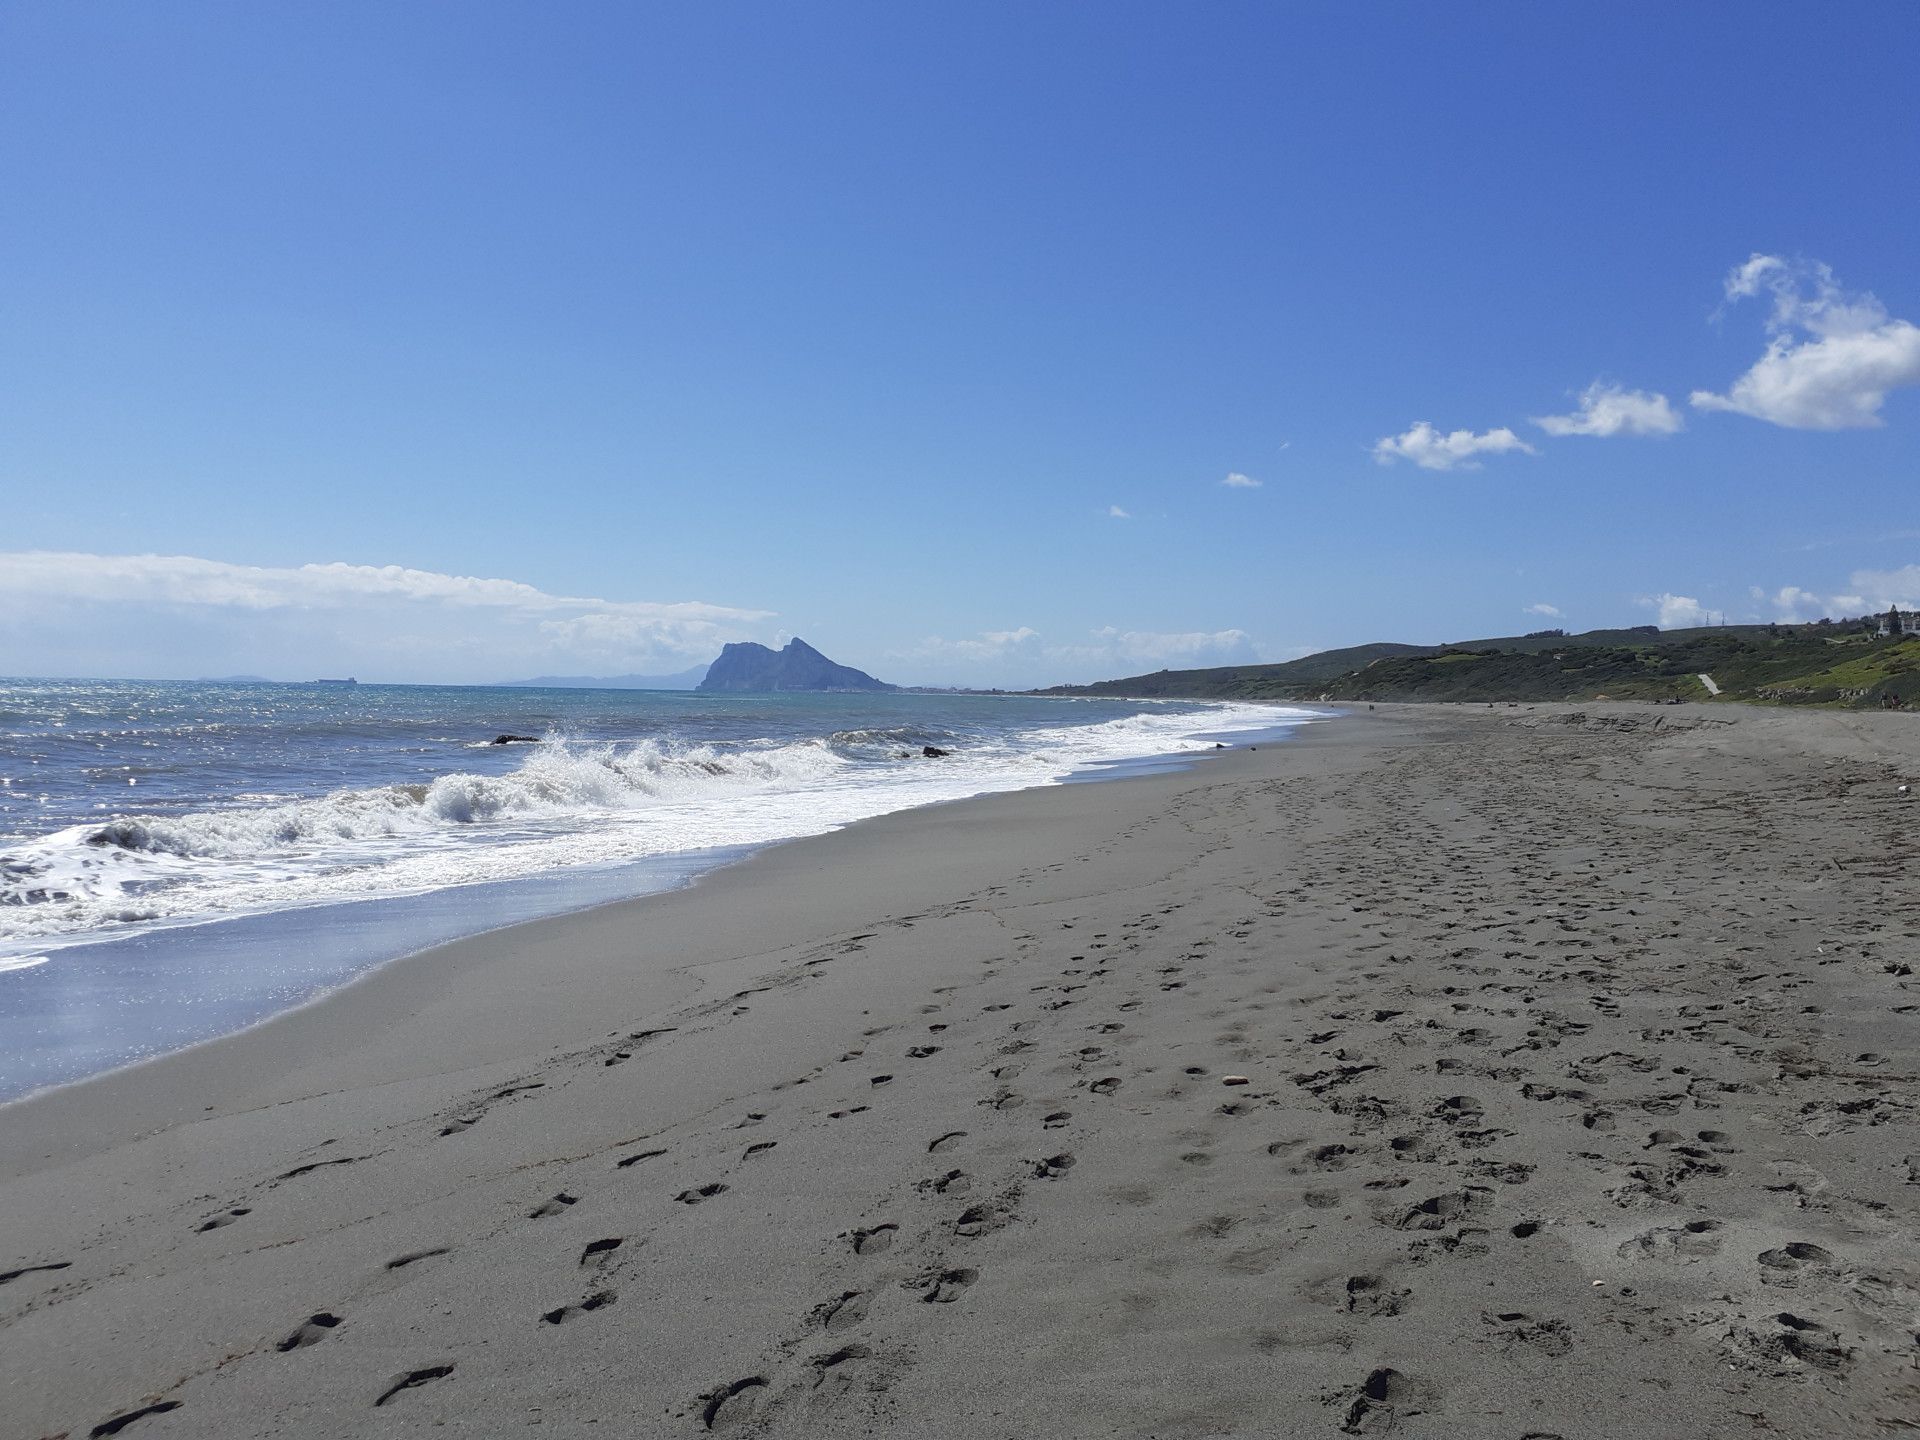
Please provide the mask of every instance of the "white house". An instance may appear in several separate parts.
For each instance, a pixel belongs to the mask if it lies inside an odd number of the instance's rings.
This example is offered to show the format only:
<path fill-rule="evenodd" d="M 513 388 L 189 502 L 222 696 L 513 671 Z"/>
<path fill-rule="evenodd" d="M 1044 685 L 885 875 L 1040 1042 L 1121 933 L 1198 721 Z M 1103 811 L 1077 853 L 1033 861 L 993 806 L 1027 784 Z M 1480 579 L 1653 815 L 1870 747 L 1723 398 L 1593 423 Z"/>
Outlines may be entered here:
<path fill-rule="evenodd" d="M 1903 611 L 1894 607 L 1879 618 L 1878 636 L 1885 638 L 1914 635 L 1920 635 L 1920 610 Z"/>

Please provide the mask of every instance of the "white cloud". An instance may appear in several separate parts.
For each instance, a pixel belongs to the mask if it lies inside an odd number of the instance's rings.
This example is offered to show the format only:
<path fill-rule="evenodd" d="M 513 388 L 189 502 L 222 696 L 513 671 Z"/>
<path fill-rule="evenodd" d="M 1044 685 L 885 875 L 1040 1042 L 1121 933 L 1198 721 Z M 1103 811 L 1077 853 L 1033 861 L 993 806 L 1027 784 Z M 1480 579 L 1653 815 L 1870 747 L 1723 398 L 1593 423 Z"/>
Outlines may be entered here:
<path fill-rule="evenodd" d="M 1750 593 L 1756 602 L 1771 613 L 1773 619 L 1783 622 L 1800 622 L 1818 619 L 1833 613 L 1833 598 L 1823 596 L 1799 586 L 1787 585 L 1771 593 L 1758 586 L 1752 587 Z M 1859 597 L 1841 597 L 1855 600 Z"/>
<path fill-rule="evenodd" d="M 983 632 L 976 637 L 956 640 L 928 637 L 910 650 L 893 652 L 893 658 L 954 660 L 975 663 L 1004 661 L 1017 652 L 1032 653 L 1041 633 L 1027 625 L 1015 629 Z"/>
<path fill-rule="evenodd" d="M 190 556 L 20 552 L 0 555 L 0 632 L 7 634 L 9 659 L 44 673 L 199 674 L 240 669 L 292 676 L 342 667 L 408 680 L 487 680 L 566 670 L 678 669 L 711 656 L 727 641 L 748 638 L 770 612 L 696 602 L 657 603 L 552 594 L 521 582 L 412 569 L 333 562 L 279 567 L 242 565 Z"/>
<path fill-rule="evenodd" d="M 1857 611 L 1873 610 L 1882 611 L 1895 604 L 1904 609 L 1920 608 L 1920 564 L 1911 564 L 1891 571 L 1856 571 L 1850 577 L 1850 584 L 1859 594 L 1848 598 L 1858 601 Z"/>
<path fill-rule="evenodd" d="M 1109 517 L 1123 520 L 1133 518 L 1130 512 L 1117 505 L 1110 505 L 1108 512 Z"/>
<path fill-rule="evenodd" d="M 1551 618 L 1563 618 L 1563 612 L 1557 607 L 1551 604 L 1542 602 L 1526 605 L 1523 613 Z"/>
<path fill-rule="evenodd" d="M 1920 564 L 1884 571 L 1854 571 L 1849 578 L 1849 590 L 1844 593 L 1825 593 L 1792 584 L 1772 590 L 1757 585 L 1750 588 L 1750 595 L 1757 606 L 1772 619 L 1782 622 L 1800 623 L 1825 618 L 1843 618 L 1883 612 L 1892 605 L 1904 609 L 1920 608 Z"/>
<path fill-rule="evenodd" d="M 1642 597 L 1638 603 L 1658 611 L 1658 626 L 1663 629 L 1699 627 L 1723 623 L 1726 617 L 1723 612 L 1706 608 L 1694 597 L 1665 593 L 1651 597 Z"/>
<path fill-rule="evenodd" d="M 1193 661 L 1201 657 L 1227 658 L 1252 653 L 1251 637 L 1240 629 L 1230 629 L 1211 632 L 1163 632 L 1123 631 L 1107 625 L 1091 632 L 1104 650 L 1124 660 L 1143 662 Z"/>
<path fill-rule="evenodd" d="M 1537 453 L 1505 426 L 1477 434 L 1463 429 L 1444 434 L 1423 420 L 1400 435 L 1383 438 L 1375 443 L 1371 451 L 1378 462 L 1388 465 L 1399 459 L 1409 460 L 1422 468 L 1439 471 L 1480 468 L 1475 455 L 1518 451 L 1530 454 Z"/>
<path fill-rule="evenodd" d="M 1536 417 L 1532 422 L 1554 437 L 1580 436 L 1609 437 L 1620 435 L 1644 436 L 1673 434 L 1683 428 L 1682 420 L 1665 395 L 1622 388 L 1596 381 L 1579 395 L 1579 410 L 1569 415 Z"/>
<path fill-rule="evenodd" d="M 1766 328 L 1773 337 L 1762 357 L 1723 394 L 1702 390 L 1693 392 L 1690 403 L 1703 410 L 1739 413 L 1789 428 L 1812 429 L 1873 428 L 1884 423 L 1879 413 L 1890 390 L 1920 384 L 1920 326 L 1892 317 L 1872 293 L 1843 291 L 1826 264 L 1757 254 L 1728 274 L 1724 289 L 1729 304 L 1770 291 L 1773 301 Z"/>
<path fill-rule="evenodd" d="M 1045 685 L 1115 677 L 1156 668 L 1177 668 L 1254 661 L 1257 657 L 1250 635 L 1242 630 L 1155 632 L 1104 626 L 1092 630 L 1083 642 L 1051 643 L 1030 626 L 991 632 L 961 639 L 930 637 L 887 658 L 908 662 L 919 661 L 940 677 L 938 683 Z"/>
<path fill-rule="evenodd" d="M 1224 487 L 1247 489 L 1261 487 L 1262 481 L 1238 472 L 1231 472 L 1220 482 Z"/>

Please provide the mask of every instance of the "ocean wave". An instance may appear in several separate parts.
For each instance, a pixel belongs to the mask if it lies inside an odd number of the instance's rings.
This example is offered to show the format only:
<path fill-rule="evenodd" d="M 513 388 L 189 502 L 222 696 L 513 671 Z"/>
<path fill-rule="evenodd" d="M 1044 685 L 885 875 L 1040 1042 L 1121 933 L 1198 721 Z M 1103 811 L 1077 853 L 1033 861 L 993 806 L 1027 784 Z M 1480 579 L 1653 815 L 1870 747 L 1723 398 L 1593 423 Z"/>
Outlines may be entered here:
<path fill-rule="evenodd" d="M 0 856 L 0 953 L 88 939 L 101 932 L 526 876 L 556 869 L 794 838 L 893 810 L 1054 781 L 1087 764 L 1210 746 L 1202 734 L 1270 727 L 1307 714 L 1248 705 L 1150 711 L 1094 723 L 968 732 L 907 725 L 844 729 L 814 737 L 690 744 L 660 738 L 583 744 L 559 736 L 515 752 L 513 768 L 494 775 L 464 770 L 420 782 L 345 789 L 318 796 L 170 812 L 131 812 L 45 834 Z M 948 754 L 924 759 L 928 745 Z"/>
<path fill-rule="evenodd" d="M 634 744 L 578 747 L 555 741 L 528 753 L 516 770 L 500 776 L 460 771 L 422 783 L 333 792 L 320 797 L 273 804 L 166 815 L 124 815 L 99 825 L 73 827 L 47 839 L 55 849 L 78 843 L 94 848 L 186 858 L 245 857 L 290 849 L 422 834 L 442 829 L 634 809 L 665 798 L 685 798 L 700 791 L 805 784 L 830 779 L 836 765 L 828 744 L 812 740 L 759 750 L 698 745 L 679 748 L 645 740 Z"/>

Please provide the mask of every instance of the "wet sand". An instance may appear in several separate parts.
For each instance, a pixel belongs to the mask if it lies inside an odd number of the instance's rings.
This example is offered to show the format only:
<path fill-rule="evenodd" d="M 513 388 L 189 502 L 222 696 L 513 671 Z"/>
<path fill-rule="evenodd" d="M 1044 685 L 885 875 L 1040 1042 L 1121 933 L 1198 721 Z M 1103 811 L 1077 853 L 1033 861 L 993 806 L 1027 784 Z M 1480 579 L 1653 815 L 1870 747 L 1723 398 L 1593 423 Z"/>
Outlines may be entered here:
<path fill-rule="evenodd" d="M 54 1436 L 682 1435 L 1169 1436 L 1396 1434 L 1440 1437 L 1859 1436 L 1920 1429 L 1920 1142 L 1915 811 L 1895 787 L 1920 777 L 1920 725 L 1911 717 L 1688 707 L 1381 708 L 1172 774 L 982 798 L 778 847 L 685 891 L 476 937 L 385 968 L 316 1005 L 196 1050 L 0 1110 L 0 1436 Z"/>

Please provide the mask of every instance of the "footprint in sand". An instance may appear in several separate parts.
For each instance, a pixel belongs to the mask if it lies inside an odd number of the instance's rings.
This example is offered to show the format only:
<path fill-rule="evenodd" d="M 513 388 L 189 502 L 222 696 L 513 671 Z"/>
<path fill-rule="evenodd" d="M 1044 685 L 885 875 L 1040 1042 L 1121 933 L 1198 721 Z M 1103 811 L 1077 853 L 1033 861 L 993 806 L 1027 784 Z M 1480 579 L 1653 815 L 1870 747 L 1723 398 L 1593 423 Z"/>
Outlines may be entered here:
<path fill-rule="evenodd" d="M 1483 1209 L 1490 1203 L 1492 1192 L 1481 1187 L 1469 1187 L 1459 1191 L 1447 1192 L 1427 1198 L 1404 1210 L 1394 1211 L 1383 1217 L 1383 1222 L 1401 1230 L 1440 1230 Z"/>
<path fill-rule="evenodd" d="M 812 1317 L 821 1327 L 831 1333 L 837 1333 L 853 1328 L 866 1318 L 871 1296 L 859 1291 L 846 1291 L 834 1299 L 815 1307 Z"/>
<path fill-rule="evenodd" d="M 954 1169 L 935 1179 L 919 1182 L 919 1188 L 931 1190 L 935 1193 L 944 1195 L 964 1193 L 971 1189 L 970 1177 L 963 1170 Z"/>
<path fill-rule="evenodd" d="M 454 1361 L 400 1373 L 394 1377 L 374 1402 L 376 1408 L 386 1405 L 404 1391 L 424 1385 L 452 1374 L 455 1368 Z"/>
<path fill-rule="evenodd" d="M 1393 1368 L 1384 1367 L 1373 1370 L 1360 1385 L 1350 1392 L 1340 1429 L 1347 1434 L 1366 1434 L 1385 1433 L 1396 1428 L 1399 1419 L 1425 1413 L 1433 1408 L 1435 1397 L 1433 1388 Z"/>
<path fill-rule="evenodd" d="M 579 1315 L 600 1309 L 615 1302 L 617 1293 L 611 1291 L 597 1291 L 587 1296 L 576 1305 L 566 1305 L 543 1313 L 540 1317 L 543 1323 L 559 1325 Z"/>
<path fill-rule="evenodd" d="M 1791 1288 L 1805 1273 L 1816 1273 L 1832 1270 L 1836 1257 L 1821 1246 L 1808 1242 L 1791 1242 L 1786 1245 L 1761 1252 L 1756 1258 L 1761 1270 L 1761 1283 Z"/>
<path fill-rule="evenodd" d="M 1616 1252 L 1622 1259 L 1650 1259 L 1681 1262 L 1709 1258 L 1718 1253 L 1722 1243 L 1722 1221 L 1700 1218 L 1675 1226 L 1658 1227 L 1649 1230 L 1620 1245 Z"/>
<path fill-rule="evenodd" d="M 768 1386 L 767 1378 L 760 1376 L 751 1376 L 724 1385 L 702 1398 L 701 1415 L 703 1427 L 710 1431 L 726 1429 L 751 1418 L 758 1397 Z"/>
<path fill-rule="evenodd" d="M 886 1222 L 873 1227 L 852 1231 L 849 1236 L 855 1254 L 870 1255 L 882 1253 L 890 1249 L 899 1227 L 896 1223 Z"/>
<path fill-rule="evenodd" d="M 319 1342 L 330 1331 L 342 1323 L 340 1318 L 328 1312 L 320 1312 L 311 1316 L 298 1329 L 276 1344 L 276 1349 L 283 1353 L 307 1347 Z"/>
<path fill-rule="evenodd" d="M 91 1440 L 116 1435 L 145 1417 L 168 1413 L 181 1408 L 181 1401 L 161 1401 L 141 1407 L 135 1410 L 114 1416 L 93 1427 L 88 1433 Z"/>
<path fill-rule="evenodd" d="M 851 1379 L 846 1372 L 853 1362 L 870 1358 L 873 1352 L 869 1347 L 855 1342 L 828 1353 L 812 1357 L 809 1361 L 815 1372 L 813 1383 L 815 1389 L 837 1382 L 841 1387 L 851 1383 Z"/>
<path fill-rule="evenodd" d="M 583 1247 L 578 1263 L 584 1265 L 601 1262 L 624 1244 L 624 1237 L 608 1237 L 592 1241 Z"/>
<path fill-rule="evenodd" d="M 1369 1317 L 1389 1317 L 1401 1314 L 1410 1302 L 1412 1291 L 1391 1286 L 1388 1281 L 1379 1275 L 1363 1274 L 1350 1277 L 1343 1284 L 1341 1295 L 1343 1308 L 1349 1313 Z"/>
<path fill-rule="evenodd" d="M 922 1302 L 945 1304 L 958 1300 L 965 1291 L 977 1281 L 979 1273 L 975 1268 L 959 1267 L 940 1271 L 923 1279 Z"/>

